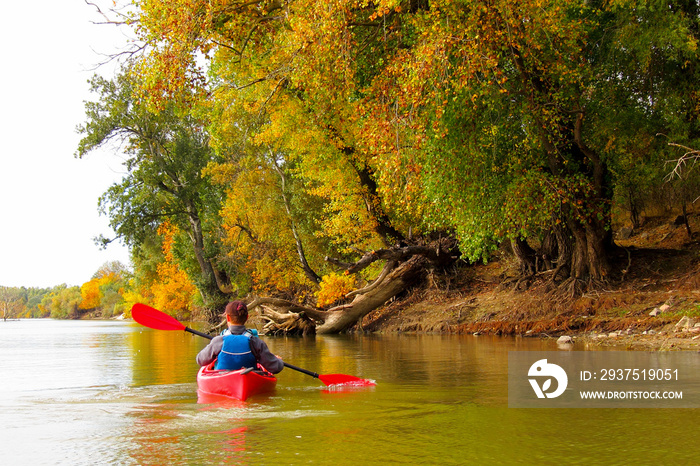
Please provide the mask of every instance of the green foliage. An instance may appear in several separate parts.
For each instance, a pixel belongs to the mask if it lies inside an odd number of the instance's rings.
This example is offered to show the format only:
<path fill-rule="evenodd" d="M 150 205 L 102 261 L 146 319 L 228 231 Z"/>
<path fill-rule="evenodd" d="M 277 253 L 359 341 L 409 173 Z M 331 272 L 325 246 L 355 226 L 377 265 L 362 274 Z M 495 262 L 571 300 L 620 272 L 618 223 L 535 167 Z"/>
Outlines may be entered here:
<path fill-rule="evenodd" d="M 22 288 L 23 291 L 26 290 L 26 306 L 24 314 L 21 314 L 17 317 L 40 318 L 48 317 L 49 313 L 46 309 L 41 308 L 41 304 L 45 295 L 51 292 L 51 288 Z"/>
<path fill-rule="evenodd" d="M 167 221 L 187 234 L 187 247 L 179 250 L 181 263 L 187 264 L 191 275 L 211 307 L 216 307 L 223 299 L 215 275 L 226 276 L 215 264 L 219 249 L 211 233 L 218 229 L 221 191 L 202 175 L 204 167 L 217 159 L 209 145 L 209 137 L 205 129 L 206 121 L 196 115 L 197 111 L 189 106 L 190 101 L 171 101 L 155 109 L 139 96 L 138 91 L 143 79 L 134 74 L 132 69 L 126 66 L 112 82 L 98 77 L 93 78 L 93 91 L 99 95 L 99 101 L 86 103 L 87 122 L 77 129 L 83 136 L 76 155 L 82 156 L 114 139 L 121 143 L 128 156 L 124 166 L 128 172 L 121 182 L 110 187 L 100 199 L 100 209 L 110 217 L 110 224 L 119 237 L 135 250 L 152 248 L 159 227 Z M 136 251 L 135 256 L 149 256 L 148 252 L 142 254 Z"/>
<path fill-rule="evenodd" d="M 51 318 L 58 319 L 74 319 L 80 316 L 79 306 L 82 300 L 80 289 L 78 286 L 68 287 L 66 284 L 55 287 L 53 291 L 42 299 L 41 306 L 49 312 Z"/>
<path fill-rule="evenodd" d="M 169 218 L 184 226 L 188 224 L 187 209 L 208 207 L 216 212 L 217 205 L 211 203 L 217 196 L 216 192 L 201 175 L 202 169 L 214 158 L 208 146 L 208 137 L 203 128 L 204 122 L 186 113 L 174 103 L 159 112 L 153 112 L 138 99 L 134 74 L 125 68 L 113 82 L 97 76 L 92 79 L 92 91 L 100 96 L 98 101 L 86 103 L 87 123 L 78 127 L 78 132 L 83 135 L 76 154 L 81 157 L 115 139 L 124 145 L 129 158 L 124 162 L 128 173 L 120 184 L 113 185 L 100 199 L 100 207 L 103 213 L 109 214 L 112 226 L 120 237 L 129 245 L 138 245 L 153 235 L 164 218 Z"/>

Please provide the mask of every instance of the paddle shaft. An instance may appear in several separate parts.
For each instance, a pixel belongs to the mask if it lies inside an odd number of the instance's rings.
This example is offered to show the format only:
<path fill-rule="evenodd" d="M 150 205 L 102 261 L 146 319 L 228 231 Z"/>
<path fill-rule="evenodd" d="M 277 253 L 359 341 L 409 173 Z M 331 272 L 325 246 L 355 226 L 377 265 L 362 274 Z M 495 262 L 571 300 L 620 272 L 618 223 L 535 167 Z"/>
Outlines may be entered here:
<path fill-rule="evenodd" d="M 210 340 L 213 339 L 213 336 L 206 334 L 190 328 L 185 326 L 184 331 L 189 332 L 202 337 L 206 338 Z"/>
<path fill-rule="evenodd" d="M 309 375 L 315 378 L 319 378 L 319 374 L 299 367 L 293 365 L 286 362 L 283 362 L 284 366 L 296 371 Z"/>
<path fill-rule="evenodd" d="M 284 366 L 296 371 L 306 374 L 315 378 L 319 378 L 319 374 L 312 371 L 308 370 L 298 367 L 286 362 L 283 362 Z M 184 330 L 194 334 L 211 340 L 213 337 L 212 336 L 195 330 L 185 326 Z"/>

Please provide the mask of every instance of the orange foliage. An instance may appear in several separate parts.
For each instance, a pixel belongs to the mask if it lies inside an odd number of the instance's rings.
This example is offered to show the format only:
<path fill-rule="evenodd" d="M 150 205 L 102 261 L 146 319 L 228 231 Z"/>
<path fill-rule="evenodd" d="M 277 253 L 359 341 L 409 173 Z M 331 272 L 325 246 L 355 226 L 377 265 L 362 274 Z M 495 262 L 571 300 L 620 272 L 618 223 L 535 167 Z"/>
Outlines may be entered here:
<path fill-rule="evenodd" d="M 79 308 L 84 310 L 97 308 L 100 306 L 103 295 L 101 287 L 109 283 L 117 281 L 120 278 L 115 274 L 111 272 L 93 278 L 82 285 L 80 290 L 82 299 Z"/>
<path fill-rule="evenodd" d="M 192 284 L 187 275 L 179 266 L 175 260 L 172 249 L 175 242 L 175 237 L 178 231 L 177 227 L 166 221 L 159 227 L 158 232 L 162 237 L 162 250 L 165 257 L 164 261 L 157 266 L 158 280 L 150 286 L 150 291 L 153 296 L 153 307 L 167 311 L 188 311 L 196 291 L 196 287 Z"/>

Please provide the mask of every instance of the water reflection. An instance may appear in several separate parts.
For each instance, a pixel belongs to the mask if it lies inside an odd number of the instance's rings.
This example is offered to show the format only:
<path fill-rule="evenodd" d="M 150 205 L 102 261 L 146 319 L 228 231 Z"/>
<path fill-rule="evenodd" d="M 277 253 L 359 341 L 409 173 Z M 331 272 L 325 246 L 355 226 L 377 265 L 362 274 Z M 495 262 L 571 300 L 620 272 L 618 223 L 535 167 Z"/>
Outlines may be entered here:
<path fill-rule="evenodd" d="M 507 376 L 508 350 L 557 350 L 554 341 L 465 336 L 417 335 L 372 335 L 305 338 L 266 338 L 271 350 L 293 364 L 324 374 L 339 373 L 377 380 L 374 387 L 333 390 L 312 377 L 284 369 L 274 393 L 242 402 L 228 399 L 203 399 L 197 395 L 195 354 L 208 342 L 183 332 L 155 331 L 124 322 L 75 322 L 35 321 L 0 327 L 0 423 L 3 427 L 0 446 L 6 464 L 292 464 L 309 463 L 332 464 L 464 464 L 559 463 L 614 464 L 694 464 L 699 453 L 695 437 L 700 426 L 697 410 L 608 409 L 548 410 L 507 408 Z"/>
<path fill-rule="evenodd" d="M 230 408 L 243 408 L 247 405 L 245 401 L 239 400 L 222 395 L 213 394 L 204 392 L 197 390 L 197 402 L 200 404 L 211 405 L 207 407 L 207 409 Z"/>
<path fill-rule="evenodd" d="M 201 346 L 201 342 L 196 337 L 184 332 L 172 331 L 158 331 L 147 329 L 130 333 L 128 343 L 133 365 L 133 385 L 173 384 L 181 382 L 187 377 L 196 372 L 198 368 L 193 356 Z"/>

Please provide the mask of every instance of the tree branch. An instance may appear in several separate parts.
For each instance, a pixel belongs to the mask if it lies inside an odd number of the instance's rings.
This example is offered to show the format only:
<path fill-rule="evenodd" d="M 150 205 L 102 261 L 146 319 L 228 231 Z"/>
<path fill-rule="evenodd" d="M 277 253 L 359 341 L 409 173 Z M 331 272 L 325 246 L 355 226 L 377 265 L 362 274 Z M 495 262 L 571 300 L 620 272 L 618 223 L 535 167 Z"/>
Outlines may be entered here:
<path fill-rule="evenodd" d="M 434 248 L 426 246 L 416 245 L 403 246 L 405 247 L 375 250 L 365 254 L 360 260 L 353 264 L 346 263 L 337 259 L 326 257 L 326 261 L 334 264 L 346 269 L 350 273 L 357 273 L 378 260 L 384 260 L 398 262 L 406 260 L 415 255 L 420 255 L 424 256 L 433 262 L 439 261 L 441 258 L 440 246 Z"/>
<path fill-rule="evenodd" d="M 670 181 L 674 178 L 682 179 L 682 174 L 687 164 L 692 163 L 690 168 L 694 167 L 700 157 L 700 150 L 696 150 L 680 144 L 674 143 L 668 143 L 668 145 L 680 148 L 686 151 L 681 157 L 675 160 L 666 162 L 676 163 L 671 172 L 665 177 L 665 181 Z"/>
<path fill-rule="evenodd" d="M 369 285 L 361 289 L 356 290 L 351 292 L 346 295 L 346 298 L 350 298 L 359 294 L 363 294 L 373 290 L 374 289 L 383 282 L 383 281 L 394 268 L 396 266 L 396 262 L 392 260 L 388 260 L 379 276 Z"/>
<path fill-rule="evenodd" d="M 327 315 L 326 311 L 324 311 L 308 307 L 299 305 L 287 300 L 277 298 L 265 297 L 257 297 L 252 302 L 247 305 L 249 310 L 259 307 L 263 308 L 263 305 L 268 304 L 281 308 L 286 309 L 288 314 L 289 313 L 303 314 L 313 319 L 324 321 Z M 281 316 L 284 314 L 276 313 Z"/>

